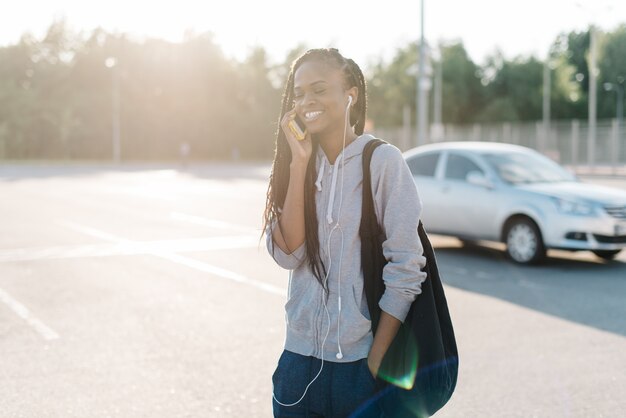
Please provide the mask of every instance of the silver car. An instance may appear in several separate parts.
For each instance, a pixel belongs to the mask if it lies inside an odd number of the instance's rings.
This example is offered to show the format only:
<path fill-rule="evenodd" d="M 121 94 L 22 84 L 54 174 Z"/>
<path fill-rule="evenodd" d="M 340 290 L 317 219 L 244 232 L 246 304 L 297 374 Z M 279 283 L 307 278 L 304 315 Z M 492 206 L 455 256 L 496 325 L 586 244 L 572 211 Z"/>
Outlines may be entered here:
<path fill-rule="evenodd" d="M 545 257 L 547 249 L 588 250 L 605 259 L 613 259 L 626 245 L 626 191 L 613 188 L 583 183 L 572 174 L 548 158 L 533 150 L 517 145 L 482 142 L 450 142 L 421 146 L 405 152 L 404 157 L 412 173 L 424 205 L 422 219 L 427 231 L 431 233 L 454 236 L 464 240 L 485 240 L 505 242 L 508 258 L 521 264 L 537 263 Z"/>

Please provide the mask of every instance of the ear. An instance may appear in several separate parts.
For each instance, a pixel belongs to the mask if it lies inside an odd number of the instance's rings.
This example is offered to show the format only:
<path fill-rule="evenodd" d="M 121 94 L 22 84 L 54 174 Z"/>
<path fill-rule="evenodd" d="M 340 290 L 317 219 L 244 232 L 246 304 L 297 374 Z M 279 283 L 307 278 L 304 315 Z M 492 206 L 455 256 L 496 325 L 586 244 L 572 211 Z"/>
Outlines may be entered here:
<path fill-rule="evenodd" d="M 352 102 L 351 107 L 354 107 L 355 105 L 358 101 L 358 88 L 355 86 L 345 91 L 349 94 L 348 95 L 352 96 Z"/>

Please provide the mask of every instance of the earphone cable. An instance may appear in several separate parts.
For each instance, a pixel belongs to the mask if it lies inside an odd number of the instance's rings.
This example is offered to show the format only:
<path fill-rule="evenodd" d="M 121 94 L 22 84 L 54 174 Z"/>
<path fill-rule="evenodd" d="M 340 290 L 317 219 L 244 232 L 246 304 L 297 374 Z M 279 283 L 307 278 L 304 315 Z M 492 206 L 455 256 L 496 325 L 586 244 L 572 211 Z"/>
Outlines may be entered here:
<path fill-rule="evenodd" d="M 327 252 L 329 260 L 329 266 L 323 282 L 322 296 L 322 300 L 327 319 L 328 326 L 321 347 L 321 365 L 319 370 L 316 375 L 306 387 L 303 394 L 298 401 L 288 404 L 280 402 L 276 397 L 272 387 L 272 397 L 279 405 L 287 407 L 295 406 L 303 400 L 309 388 L 321 374 L 324 366 L 324 347 L 331 328 L 331 320 L 323 289 L 327 287 L 328 280 L 332 265 L 332 259 L 330 249 L 330 244 L 332 235 L 336 229 L 339 229 L 341 236 L 341 241 L 339 265 L 338 278 L 338 307 L 337 330 L 337 340 L 338 348 L 337 359 L 343 358 L 343 355 L 340 344 L 340 327 L 341 305 L 341 266 L 342 264 L 344 240 L 343 231 L 339 222 L 343 196 L 344 172 L 344 160 L 343 156 L 345 151 L 346 133 L 349 113 L 348 110 L 352 100 L 350 100 L 346 109 L 346 113 L 344 121 L 343 140 L 343 144 L 342 151 L 339 157 L 341 166 L 341 179 L 339 204 L 337 220 L 334 226 L 331 230 L 327 242 Z M 290 277 L 289 288 L 291 285 L 291 271 Z"/>

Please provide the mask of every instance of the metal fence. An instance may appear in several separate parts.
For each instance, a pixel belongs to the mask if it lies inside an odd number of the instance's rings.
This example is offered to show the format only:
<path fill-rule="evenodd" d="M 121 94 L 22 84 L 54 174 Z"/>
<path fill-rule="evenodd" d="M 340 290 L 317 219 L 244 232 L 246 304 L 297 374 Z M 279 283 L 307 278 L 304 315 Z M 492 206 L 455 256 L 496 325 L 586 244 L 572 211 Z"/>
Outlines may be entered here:
<path fill-rule="evenodd" d="M 600 171 L 608 169 L 613 173 L 626 173 L 626 129 L 618 124 L 617 118 L 612 120 L 601 120 L 596 123 L 595 138 L 589 135 L 590 130 L 587 121 L 572 120 L 566 121 L 552 121 L 547 129 L 542 122 L 459 125 L 449 125 L 431 126 L 429 142 L 458 141 L 485 141 L 517 144 L 534 149 L 562 164 L 580 171 Z M 401 128 L 389 129 L 374 129 L 373 134 L 389 141 L 404 151 L 413 147 L 415 143 L 414 131 L 406 126 Z"/>

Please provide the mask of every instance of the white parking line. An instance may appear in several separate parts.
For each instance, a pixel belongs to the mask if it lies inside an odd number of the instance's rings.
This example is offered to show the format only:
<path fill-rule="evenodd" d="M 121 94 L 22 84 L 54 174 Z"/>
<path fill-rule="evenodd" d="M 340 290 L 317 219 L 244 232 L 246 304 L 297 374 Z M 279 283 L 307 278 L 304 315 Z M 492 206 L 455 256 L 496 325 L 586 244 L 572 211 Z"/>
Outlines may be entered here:
<path fill-rule="evenodd" d="M 82 225 L 69 221 L 57 221 L 58 224 L 71 228 L 78 232 L 107 241 L 115 243 L 127 243 L 131 244 L 133 241 L 121 238 L 116 236 L 97 229 Z"/>
<path fill-rule="evenodd" d="M 152 254 L 182 265 L 201 271 L 205 272 L 227 279 L 252 286 L 258 288 L 267 292 L 276 294 L 282 296 L 286 296 L 286 289 L 271 285 L 263 282 L 248 278 L 244 276 L 218 267 L 212 266 L 206 263 L 176 254 L 168 253 L 158 253 L 156 252 Z"/>
<path fill-rule="evenodd" d="M 145 254 L 149 254 L 158 257 L 204 272 L 226 279 L 240 283 L 246 284 L 267 292 L 283 296 L 286 296 L 286 289 L 271 285 L 264 282 L 249 278 L 234 272 L 229 271 L 188 257 L 182 256 L 166 248 L 145 248 Z M 138 243 L 108 233 L 94 228 L 66 221 L 60 221 L 60 223 L 68 227 L 84 234 L 98 238 L 123 244 L 133 245 Z"/>
<path fill-rule="evenodd" d="M 4 302 L 4 303 L 20 317 L 24 320 L 38 333 L 46 340 L 53 340 L 61 338 L 58 333 L 57 333 L 33 315 L 30 312 L 27 308 L 2 289 L 0 289 L 0 301 Z"/>
<path fill-rule="evenodd" d="M 254 236 L 217 236 L 217 237 L 146 241 L 135 241 L 123 242 L 115 241 L 107 243 L 96 244 L 71 245 L 48 247 L 36 247 L 5 250 L 0 250 L 0 262 L 33 261 L 51 259 L 61 259 L 91 257 L 97 257 L 150 254 L 155 251 L 187 252 L 255 248 L 259 248 L 259 238 Z M 70 223 L 62 223 L 66 227 L 78 230 Z M 87 231 L 79 231 L 85 233 Z"/>
<path fill-rule="evenodd" d="M 205 226 L 216 229 L 230 230 L 239 232 L 252 233 L 259 233 L 261 229 L 257 230 L 253 228 L 244 226 L 211 219 L 206 218 L 194 215 L 187 214 L 178 212 L 172 212 L 169 217 L 174 220 L 183 221 Z"/>

